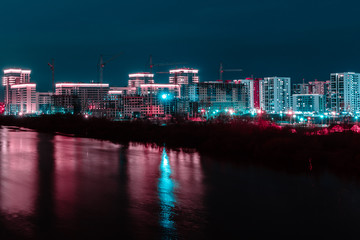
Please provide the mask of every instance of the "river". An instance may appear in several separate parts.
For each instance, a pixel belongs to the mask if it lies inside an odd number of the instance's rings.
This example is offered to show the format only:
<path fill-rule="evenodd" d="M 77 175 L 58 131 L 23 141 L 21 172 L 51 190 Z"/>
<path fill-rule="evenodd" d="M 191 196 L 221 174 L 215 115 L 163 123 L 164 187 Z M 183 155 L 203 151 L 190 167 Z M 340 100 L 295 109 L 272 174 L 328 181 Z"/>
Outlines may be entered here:
<path fill-rule="evenodd" d="M 318 177 L 310 174 L 295 175 L 241 164 L 219 158 L 215 159 L 201 155 L 194 151 L 173 151 L 168 149 L 136 144 L 125 146 L 99 140 L 41 133 L 32 130 L 4 127 L 0 128 L 0 227 L 1 239 L 194 239 L 227 239 L 231 238 L 260 239 L 275 237 L 319 239 L 337 236 L 351 238 L 360 234 L 360 186 L 357 179 L 343 180 L 326 172 Z"/>

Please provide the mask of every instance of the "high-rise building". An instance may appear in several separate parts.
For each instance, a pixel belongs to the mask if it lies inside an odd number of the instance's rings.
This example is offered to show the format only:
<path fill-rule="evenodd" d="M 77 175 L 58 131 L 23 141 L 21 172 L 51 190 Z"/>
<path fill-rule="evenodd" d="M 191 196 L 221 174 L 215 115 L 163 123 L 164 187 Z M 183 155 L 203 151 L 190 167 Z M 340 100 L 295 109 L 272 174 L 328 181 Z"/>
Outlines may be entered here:
<path fill-rule="evenodd" d="M 346 72 L 342 73 L 330 73 L 330 90 L 331 106 L 331 110 L 336 112 L 341 113 L 345 112 L 350 113 L 360 112 L 360 74 L 353 72 Z"/>
<path fill-rule="evenodd" d="M 282 111 L 286 111 L 290 109 L 291 105 L 291 98 L 290 100 L 291 92 L 291 79 L 288 77 L 267 77 L 260 81 L 260 108 L 265 111 L 269 113 L 279 113 Z"/>
<path fill-rule="evenodd" d="M 181 69 L 176 69 L 170 70 L 170 74 L 169 81 L 170 84 L 186 84 L 199 83 L 198 71 L 197 69 L 187 68 L 179 68 Z"/>
<path fill-rule="evenodd" d="M 136 73 L 132 74 L 129 74 L 128 88 L 129 87 L 140 87 L 141 84 L 153 84 L 154 82 L 154 74 L 150 73 Z"/>
<path fill-rule="evenodd" d="M 8 102 L 6 112 L 7 110 L 7 114 L 15 115 L 30 114 L 35 114 L 37 111 L 36 85 L 35 83 L 26 83 L 24 84 L 14 84 L 10 86 Z"/>
<path fill-rule="evenodd" d="M 56 91 L 54 97 L 54 101 L 55 107 L 57 112 L 86 113 L 84 112 L 91 113 L 97 115 L 102 116 L 102 112 L 105 108 L 105 103 L 109 89 L 109 84 L 91 83 L 58 83 L 55 85 Z"/>
<path fill-rule="evenodd" d="M 240 82 L 240 83 L 217 81 L 210 81 L 208 82 L 203 82 L 198 84 L 198 103 L 199 109 L 210 113 L 224 111 L 231 109 L 235 113 L 243 113 L 249 111 L 251 108 L 251 101 L 249 85 Z"/>
<path fill-rule="evenodd" d="M 5 96 L 5 103 L 6 105 L 9 104 L 9 100 L 10 88 L 11 85 L 20 84 L 30 83 L 30 78 L 31 70 L 27 70 L 16 68 L 9 68 L 11 69 L 6 69 L 4 70 L 4 74 L 2 80 L 4 88 Z"/>
<path fill-rule="evenodd" d="M 259 88 L 259 81 L 262 79 L 258 78 L 247 78 L 245 79 L 235 80 L 232 82 L 236 83 L 240 83 L 244 84 L 247 88 L 247 90 L 245 90 L 245 94 L 248 94 L 249 102 L 249 109 L 259 109 L 260 107 Z"/>

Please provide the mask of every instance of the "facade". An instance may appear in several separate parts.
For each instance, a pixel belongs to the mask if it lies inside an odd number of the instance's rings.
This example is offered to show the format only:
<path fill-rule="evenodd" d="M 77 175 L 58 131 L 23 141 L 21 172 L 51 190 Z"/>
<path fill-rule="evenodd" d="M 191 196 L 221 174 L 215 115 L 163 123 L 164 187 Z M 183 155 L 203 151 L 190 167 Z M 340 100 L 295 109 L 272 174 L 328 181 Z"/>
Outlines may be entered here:
<path fill-rule="evenodd" d="M 26 70 L 18 68 L 11 68 L 9 69 L 5 69 L 2 81 L 4 87 L 5 103 L 7 106 L 9 103 L 9 99 L 10 89 L 12 85 L 30 83 L 30 78 L 31 70 Z"/>
<path fill-rule="evenodd" d="M 105 109 L 105 102 L 107 99 L 107 95 L 109 91 L 109 84 L 89 83 L 57 83 L 55 86 L 56 89 L 54 97 L 54 101 L 56 112 L 73 113 L 90 113 L 97 116 L 103 116 Z"/>
<path fill-rule="evenodd" d="M 318 94 L 293 94 L 292 99 L 293 105 L 292 107 L 295 112 L 310 113 L 323 113 L 325 110 L 325 99 L 324 95 Z"/>
<path fill-rule="evenodd" d="M 109 90 L 108 94 L 113 95 L 132 95 L 137 93 L 138 91 L 136 87 L 110 87 Z"/>
<path fill-rule="evenodd" d="M 16 115 L 31 114 L 35 114 L 37 111 L 36 85 L 37 84 L 31 83 L 27 83 L 25 84 L 14 84 L 10 86 L 8 102 L 7 107 L 7 114 Z"/>
<path fill-rule="evenodd" d="M 291 79 L 288 77 L 267 77 L 260 81 L 260 108 L 265 111 L 269 113 L 279 113 L 282 111 L 288 111 L 291 107 L 291 98 L 290 100 L 291 92 Z"/>
<path fill-rule="evenodd" d="M 198 69 L 186 68 L 179 68 L 181 69 L 176 69 L 170 70 L 170 74 L 169 81 L 170 84 L 188 84 L 199 83 Z"/>
<path fill-rule="evenodd" d="M 184 116 L 185 115 L 189 117 L 198 117 L 199 113 L 198 114 L 199 104 L 198 105 L 199 97 L 199 85 L 197 84 L 182 84 L 181 87 L 181 97 L 178 107 L 179 105 L 179 112 L 182 112 Z"/>
<path fill-rule="evenodd" d="M 108 92 L 107 111 L 107 115 L 111 118 L 134 118 L 157 117 L 163 117 L 177 113 L 177 104 L 181 96 L 180 85 L 170 84 L 142 84 L 136 88 L 113 88 Z"/>
<path fill-rule="evenodd" d="M 163 116 L 169 115 L 177 113 L 177 105 L 178 101 L 181 97 L 181 90 L 180 85 L 176 84 L 144 84 L 140 86 L 140 90 L 139 94 L 144 97 L 144 102 L 146 106 L 145 109 L 145 115 L 150 117 Z"/>
<path fill-rule="evenodd" d="M 314 80 L 316 81 L 310 82 L 308 84 L 309 88 L 309 92 L 307 93 L 314 94 L 318 94 L 325 95 L 326 91 L 326 82 L 324 81 L 320 81 Z"/>
<path fill-rule="evenodd" d="M 331 107 L 331 111 L 334 111 L 338 113 L 355 113 L 360 112 L 360 74 L 352 72 L 346 72 L 342 73 L 330 73 L 330 89 Z"/>
<path fill-rule="evenodd" d="M 310 87 L 308 83 L 294 83 L 296 84 L 292 84 L 292 94 L 309 94 L 310 92 Z"/>
<path fill-rule="evenodd" d="M 153 84 L 154 82 L 154 74 L 150 73 L 135 73 L 133 74 L 129 74 L 128 87 L 140 87 L 141 84 Z"/>
<path fill-rule="evenodd" d="M 121 98 L 120 107 L 119 109 L 121 117 L 126 118 L 140 118 L 145 116 L 146 112 L 144 100 L 144 96 L 134 95 L 128 95 L 126 96 L 122 96 Z"/>
<path fill-rule="evenodd" d="M 241 83 L 245 85 L 247 89 L 245 90 L 245 94 L 248 94 L 249 101 L 250 106 L 248 107 L 252 110 L 261 108 L 260 107 L 259 88 L 259 81 L 262 79 L 258 78 L 247 78 L 243 80 L 235 80 L 232 82 L 237 83 Z"/>
<path fill-rule="evenodd" d="M 204 110 L 211 113 L 225 111 L 230 109 L 234 112 L 241 113 L 245 113 L 251 109 L 251 98 L 249 92 L 249 88 L 247 84 L 241 83 L 228 83 L 220 81 L 216 81 L 212 82 L 204 82 L 198 84 L 198 101 L 199 109 Z"/>
<path fill-rule="evenodd" d="M 52 113 L 53 99 L 53 93 L 51 92 L 37 92 L 36 94 L 37 110 L 39 114 L 50 114 Z"/>

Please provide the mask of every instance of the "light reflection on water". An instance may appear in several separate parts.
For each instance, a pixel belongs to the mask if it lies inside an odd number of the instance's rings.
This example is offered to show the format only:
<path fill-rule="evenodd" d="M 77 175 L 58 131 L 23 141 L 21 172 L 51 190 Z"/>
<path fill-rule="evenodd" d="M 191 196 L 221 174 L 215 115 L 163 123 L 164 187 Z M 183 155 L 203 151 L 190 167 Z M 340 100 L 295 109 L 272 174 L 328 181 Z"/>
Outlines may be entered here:
<path fill-rule="evenodd" d="M 232 164 L 225 161 L 202 156 L 196 152 L 173 151 L 163 148 L 158 148 L 132 144 L 125 146 L 97 140 L 0 128 L 0 235 L 3 239 L 40 239 L 110 239 L 116 234 L 117 238 L 132 239 L 207 239 L 211 238 L 226 239 L 230 235 L 234 238 L 266 238 L 272 235 L 320 235 L 324 238 L 341 233 L 343 237 L 347 235 L 360 235 L 360 190 L 358 182 L 344 182 L 332 175 L 326 174 L 319 176 L 295 176 L 263 169 Z"/>
<path fill-rule="evenodd" d="M 160 166 L 160 175 L 158 187 L 161 211 L 160 214 L 160 224 L 164 229 L 166 233 L 170 232 L 172 236 L 175 235 L 175 231 L 176 229 L 175 224 L 173 218 L 174 212 L 173 210 L 175 206 L 176 201 L 174 193 L 175 182 L 171 177 L 171 168 L 168 156 L 164 147 L 162 154 L 162 158 Z"/>

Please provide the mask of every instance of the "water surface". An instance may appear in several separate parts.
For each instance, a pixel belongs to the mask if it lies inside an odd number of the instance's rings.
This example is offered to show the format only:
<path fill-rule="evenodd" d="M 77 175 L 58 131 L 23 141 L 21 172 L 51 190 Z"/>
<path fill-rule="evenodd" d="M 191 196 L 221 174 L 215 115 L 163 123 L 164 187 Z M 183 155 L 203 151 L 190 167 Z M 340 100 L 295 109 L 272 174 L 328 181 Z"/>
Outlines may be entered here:
<path fill-rule="evenodd" d="M 202 156 L 196 152 L 172 151 L 167 149 L 133 144 L 125 146 L 97 140 L 39 133 L 34 131 L 8 128 L 3 127 L 0 131 L 0 227 L 2 239 L 105 239 L 109 238 L 136 239 L 189 239 L 230 238 L 259 239 L 284 236 L 294 238 L 326 238 L 336 236 L 350 238 L 358 236 L 360 220 L 360 189 L 357 181 L 344 181 L 330 174 L 324 174 L 320 176 L 302 175 L 295 175 L 248 166 Z"/>

